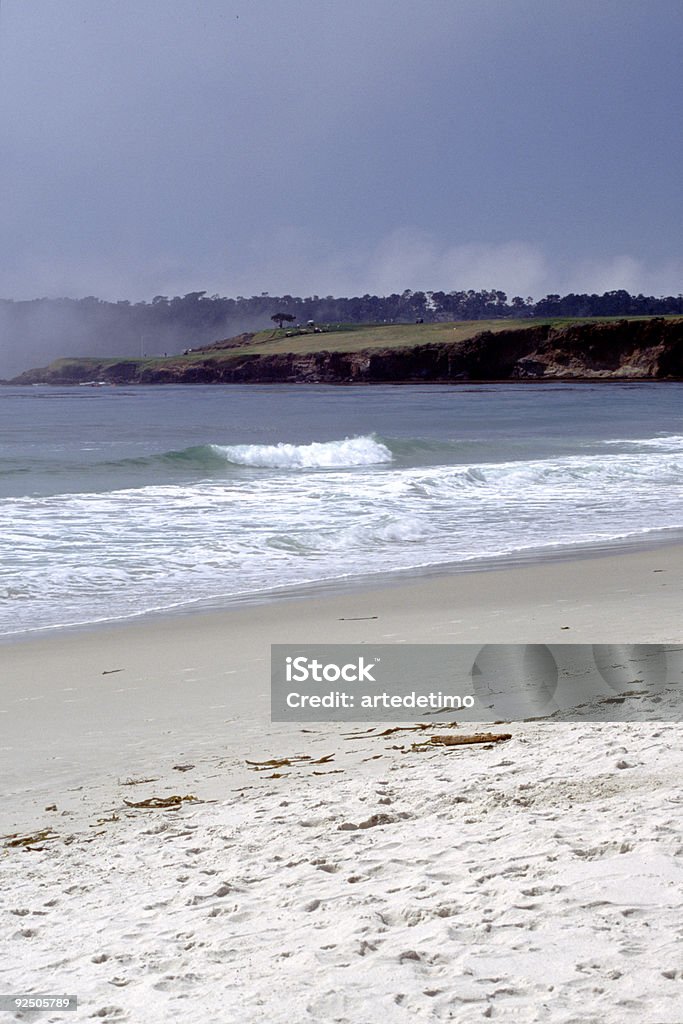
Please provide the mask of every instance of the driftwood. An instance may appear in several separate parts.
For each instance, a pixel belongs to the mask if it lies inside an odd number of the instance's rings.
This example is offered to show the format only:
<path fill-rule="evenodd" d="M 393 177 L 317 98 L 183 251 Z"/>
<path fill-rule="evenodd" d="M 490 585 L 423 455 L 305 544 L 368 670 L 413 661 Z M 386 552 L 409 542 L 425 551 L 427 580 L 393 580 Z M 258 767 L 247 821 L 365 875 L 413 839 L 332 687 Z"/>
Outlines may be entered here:
<path fill-rule="evenodd" d="M 484 733 L 469 735 L 435 735 L 430 738 L 430 743 L 436 745 L 453 746 L 469 744 L 488 743 L 493 743 L 505 741 L 512 738 L 512 734 L 505 733 L 501 734 Z"/>

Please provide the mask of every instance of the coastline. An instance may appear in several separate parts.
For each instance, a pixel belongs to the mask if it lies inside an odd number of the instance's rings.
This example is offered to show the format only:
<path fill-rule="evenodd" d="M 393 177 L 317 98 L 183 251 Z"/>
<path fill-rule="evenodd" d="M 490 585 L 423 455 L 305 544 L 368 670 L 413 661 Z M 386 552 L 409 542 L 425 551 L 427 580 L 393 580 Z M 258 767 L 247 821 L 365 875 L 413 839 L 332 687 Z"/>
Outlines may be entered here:
<path fill-rule="evenodd" d="M 434 324 L 429 332 L 406 335 L 404 325 L 386 325 L 390 333 L 385 346 L 363 344 L 363 328 L 351 347 L 341 334 L 332 333 L 322 349 L 311 348 L 307 331 L 300 338 L 273 337 L 273 332 L 264 332 L 260 338 L 252 335 L 187 351 L 180 356 L 143 358 L 88 358 L 60 359 L 46 367 L 25 371 L 9 383 L 18 384 L 75 384 L 264 383 L 413 383 L 462 381 L 583 380 L 602 378 L 634 381 L 681 378 L 680 342 L 681 318 L 648 317 L 629 319 L 591 320 L 502 322 L 459 338 L 452 337 L 457 323 Z"/>
<path fill-rule="evenodd" d="M 622 559 L 663 550 L 664 559 L 671 550 L 676 565 L 678 556 L 674 553 L 679 547 L 683 552 L 683 527 L 671 528 L 584 544 L 562 545 L 523 549 L 503 555 L 487 556 L 456 562 L 435 563 L 362 575 L 326 578 L 264 590 L 201 599 L 185 604 L 176 604 L 109 619 L 41 626 L 34 629 L 0 633 L 0 653 L 7 645 L 28 643 L 45 638 L 74 634 L 81 635 L 96 631 L 150 625 L 166 621 L 207 616 L 229 615 L 240 610 L 302 602 L 313 604 L 337 598 L 348 599 L 368 593 L 377 594 L 382 605 L 387 599 L 384 592 L 407 588 L 406 601 L 411 588 L 435 580 L 448 580 L 458 577 L 475 577 L 490 573 L 503 573 L 565 563 L 578 563 L 600 559 Z M 436 586 L 450 590 L 447 582 Z"/>

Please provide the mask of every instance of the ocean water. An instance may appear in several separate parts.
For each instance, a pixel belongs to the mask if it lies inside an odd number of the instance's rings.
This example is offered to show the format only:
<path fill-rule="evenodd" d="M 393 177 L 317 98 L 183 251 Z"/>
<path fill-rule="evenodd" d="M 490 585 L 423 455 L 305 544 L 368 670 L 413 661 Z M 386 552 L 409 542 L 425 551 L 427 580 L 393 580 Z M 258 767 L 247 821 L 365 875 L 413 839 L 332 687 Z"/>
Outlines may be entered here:
<path fill-rule="evenodd" d="M 473 566 L 477 561 L 554 553 L 579 545 L 643 543 L 683 528 L 683 384 L 560 384 L 537 385 L 356 387 L 294 386 L 119 388 L 0 388 L 0 634 L 123 618 L 153 611 L 229 603 L 239 598 L 266 599 L 280 588 L 330 584 L 386 573 Z"/>

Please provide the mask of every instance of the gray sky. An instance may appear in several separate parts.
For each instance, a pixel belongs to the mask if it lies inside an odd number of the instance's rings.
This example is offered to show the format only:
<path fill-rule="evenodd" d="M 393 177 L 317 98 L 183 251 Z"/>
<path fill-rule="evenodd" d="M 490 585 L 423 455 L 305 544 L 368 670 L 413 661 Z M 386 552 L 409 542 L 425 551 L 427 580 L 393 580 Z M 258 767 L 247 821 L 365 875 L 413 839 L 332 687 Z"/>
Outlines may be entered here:
<path fill-rule="evenodd" d="M 683 3 L 678 0 L 268 0 L 2 0 L 0 22 L 0 297 L 71 296 L 142 299 L 203 289 L 222 294 L 333 294 L 492 287 L 523 295 L 620 288 L 661 295 L 683 291 L 681 223 Z"/>

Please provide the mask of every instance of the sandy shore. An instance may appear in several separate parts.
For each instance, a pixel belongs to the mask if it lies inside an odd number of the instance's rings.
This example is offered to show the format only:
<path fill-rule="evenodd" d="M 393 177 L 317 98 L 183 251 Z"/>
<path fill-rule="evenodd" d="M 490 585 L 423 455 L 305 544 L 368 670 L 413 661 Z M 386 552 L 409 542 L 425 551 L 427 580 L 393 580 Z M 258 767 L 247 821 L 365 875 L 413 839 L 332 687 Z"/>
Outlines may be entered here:
<path fill-rule="evenodd" d="M 40 1019 L 166 1021 L 372 1022 L 382 1020 L 679 1021 L 683 984 L 679 948 L 683 869 L 680 823 L 683 760 L 679 725 L 515 725 L 504 744 L 453 751 L 412 749 L 415 733 L 351 735 L 360 728 L 269 724 L 269 647 L 276 642 L 660 643 L 681 641 L 683 547 L 671 547 L 420 580 L 374 589 L 36 637 L 2 644 L 1 765 L 5 781 L 1 830 L 4 835 L 50 829 L 54 839 L 2 850 L 7 909 L 3 912 L 2 991 L 76 992 L 83 1004 L 77 1013 Z M 307 760 L 259 772 L 246 760 L 333 756 L 316 767 Z M 175 795 L 198 797 L 171 809 L 135 809 L 129 803 Z"/>

